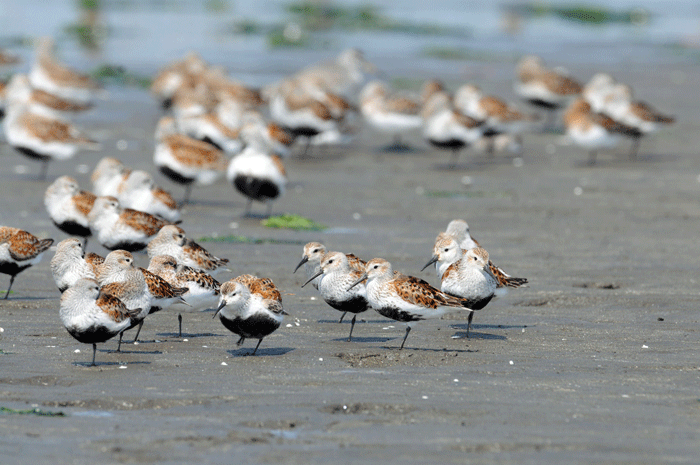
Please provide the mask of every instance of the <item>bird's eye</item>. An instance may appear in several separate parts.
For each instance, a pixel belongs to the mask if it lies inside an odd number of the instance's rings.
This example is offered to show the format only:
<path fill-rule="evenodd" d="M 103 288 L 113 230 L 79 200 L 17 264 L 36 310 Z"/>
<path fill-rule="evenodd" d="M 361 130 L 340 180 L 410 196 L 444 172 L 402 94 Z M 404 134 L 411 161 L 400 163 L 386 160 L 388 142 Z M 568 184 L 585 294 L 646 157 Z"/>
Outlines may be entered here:
<path fill-rule="evenodd" d="M 445 248 L 444 251 L 444 252 L 448 252 L 449 250 L 449 248 Z"/>
<path fill-rule="evenodd" d="M 333 263 L 333 260 L 329 260 L 328 262 L 329 264 Z"/>
<path fill-rule="evenodd" d="M 378 267 L 378 265 L 376 265 L 372 268 L 375 269 L 379 268 Z"/>
<path fill-rule="evenodd" d="M 313 253 L 315 253 L 319 252 L 319 249 L 315 249 L 314 248 Z"/>

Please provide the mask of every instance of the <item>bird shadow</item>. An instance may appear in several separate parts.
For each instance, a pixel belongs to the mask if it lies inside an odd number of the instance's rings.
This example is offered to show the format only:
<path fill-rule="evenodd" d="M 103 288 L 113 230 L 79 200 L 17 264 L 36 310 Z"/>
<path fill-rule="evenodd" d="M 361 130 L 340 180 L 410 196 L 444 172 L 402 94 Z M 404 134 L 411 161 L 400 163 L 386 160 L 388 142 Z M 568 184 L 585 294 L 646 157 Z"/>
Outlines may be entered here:
<path fill-rule="evenodd" d="M 209 333 L 189 333 L 183 332 L 181 337 L 178 333 L 171 332 L 166 333 L 158 333 L 157 335 L 162 337 L 173 338 L 179 340 L 186 338 L 193 338 L 210 337 L 221 336 L 221 334 Z"/>
<path fill-rule="evenodd" d="M 395 339 L 391 337 L 367 337 L 353 336 L 349 342 L 347 339 L 347 337 L 332 339 L 332 341 L 337 342 L 364 343 L 385 343 Z"/>
<path fill-rule="evenodd" d="M 284 355 L 294 350 L 293 348 L 283 347 L 277 347 L 273 348 L 259 348 L 254 357 L 269 356 L 279 356 Z M 254 347 L 246 348 L 232 349 L 225 351 L 232 357 L 243 357 L 252 356 L 253 351 Z"/>
<path fill-rule="evenodd" d="M 317 320 L 317 323 L 340 324 L 350 324 L 351 322 L 352 316 L 348 317 L 346 316 L 342 322 L 339 322 L 339 318 L 335 319 L 323 319 Z M 383 323 L 387 323 L 393 320 L 377 319 L 375 320 L 357 319 L 356 322 L 357 325 L 367 323 L 377 323 L 375 324 Z"/>
<path fill-rule="evenodd" d="M 464 349 L 433 348 L 404 346 L 401 350 L 399 345 L 393 347 L 387 346 L 382 346 L 383 349 L 391 350 L 404 351 L 410 350 L 414 351 L 429 352 L 439 353 L 437 352 L 452 353 L 456 352 L 459 353 L 471 353 L 478 352 L 478 350 Z M 398 340 L 399 338 L 395 338 Z"/>
<path fill-rule="evenodd" d="M 155 350 L 151 351 L 145 350 L 127 350 L 121 349 L 120 351 L 114 350 L 104 350 L 102 351 L 106 353 L 127 354 L 131 354 L 152 355 L 161 355 L 162 351 Z"/>
<path fill-rule="evenodd" d="M 402 143 L 394 143 L 378 148 L 377 151 L 381 153 L 398 154 L 408 154 L 415 153 L 423 151 L 416 148 L 406 144 Z"/>
<path fill-rule="evenodd" d="M 190 199 L 186 204 L 180 205 L 181 210 L 186 210 L 190 206 L 208 207 L 227 208 L 231 207 L 231 201 L 216 200 L 208 199 Z"/>
<path fill-rule="evenodd" d="M 73 362 L 74 366 L 85 368 L 96 368 L 114 366 L 142 365 L 149 365 L 152 363 L 148 361 L 131 361 L 127 363 L 115 362 L 96 361 L 95 366 L 90 362 Z"/>

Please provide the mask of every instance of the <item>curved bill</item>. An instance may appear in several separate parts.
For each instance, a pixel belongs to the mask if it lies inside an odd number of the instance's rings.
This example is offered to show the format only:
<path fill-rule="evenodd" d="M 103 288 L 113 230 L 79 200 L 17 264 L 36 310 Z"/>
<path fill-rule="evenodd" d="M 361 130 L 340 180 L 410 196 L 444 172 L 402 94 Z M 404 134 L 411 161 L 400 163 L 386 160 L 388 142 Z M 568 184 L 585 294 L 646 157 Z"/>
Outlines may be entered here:
<path fill-rule="evenodd" d="M 322 275 L 323 273 L 322 269 L 321 271 L 318 272 L 310 278 L 301 286 L 302 288 L 304 287 L 316 278 Z"/>
<path fill-rule="evenodd" d="M 439 259 L 438 255 L 433 255 L 431 258 L 421 270 L 422 271 L 429 266 L 437 262 Z"/>
<path fill-rule="evenodd" d="M 214 314 L 212 318 L 215 318 L 218 314 L 222 308 L 226 306 L 226 301 L 222 299 Z"/>
<path fill-rule="evenodd" d="M 294 273 L 303 265 L 309 261 L 308 257 L 304 256 L 302 259 L 299 263 L 294 270 Z"/>
<path fill-rule="evenodd" d="M 359 279 L 346 289 L 349 290 L 351 289 L 363 281 L 367 279 L 367 275 L 365 272 Z"/>

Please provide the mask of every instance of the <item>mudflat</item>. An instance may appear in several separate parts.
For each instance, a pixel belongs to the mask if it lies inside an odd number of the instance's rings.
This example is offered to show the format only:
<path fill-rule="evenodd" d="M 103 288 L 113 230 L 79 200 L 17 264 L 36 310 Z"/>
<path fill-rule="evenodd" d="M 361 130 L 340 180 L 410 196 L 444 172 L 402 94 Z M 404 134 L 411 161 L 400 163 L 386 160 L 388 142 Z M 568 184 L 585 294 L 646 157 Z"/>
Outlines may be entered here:
<path fill-rule="evenodd" d="M 288 317 L 277 331 L 263 341 L 255 357 L 248 356 L 256 341 L 235 347 L 236 338 L 209 312 L 183 314 L 183 338 L 177 337 L 177 311 L 167 309 L 146 319 L 139 345 L 127 344 L 116 354 L 116 339 L 98 347 L 98 367 L 88 367 L 92 348 L 72 340 L 58 318 L 59 296 L 49 271 L 50 252 L 43 262 L 18 276 L 9 300 L 0 300 L 0 406 L 10 409 L 0 413 L 0 463 L 533 463 L 696 463 L 700 454 L 698 235 L 700 228 L 698 65 L 650 69 L 640 65 L 611 71 L 618 79 L 633 83 L 639 97 L 678 117 L 675 125 L 642 142 L 638 160 L 628 160 L 626 143 L 615 153 L 602 153 L 596 166 L 586 166 L 587 154 L 555 134 L 526 134 L 523 156 L 465 151 L 455 169 L 448 168 L 449 153 L 428 149 L 418 134 L 406 140 L 414 149 L 398 153 L 381 150 L 391 139 L 366 128 L 350 146 L 314 149 L 308 159 L 288 159 L 289 190 L 272 211 L 298 214 L 329 226 L 325 231 L 274 230 L 261 226 L 259 218 L 240 218 L 246 202 L 226 182 L 192 191 L 193 204 L 184 207 L 182 228 L 215 254 L 230 259 L 230 278 L 246 273 L 270 277 L 281 290 Z M 370 311 L 362 315 L 348 343 L 349 319 L 338 325 L 340 313 L 330 308 L 294 269 L 307 241 L 321 241 L 331 250 L 349 251 L 363 258 L 383 257 L 399 270 L 440 285 L 432 268 L 419 271 L 431 256 L 434 238 L 453 218 L 464 218 L 495 263 L 511 274 L 529 279 L 529 287 L 512 290 L 475 315 L 473 332 L 466 339 L 466 313 L 418 324 L 399 352 L 405 327 Z M 131 91 L 102 105 L 83 125 L 101 132 L 105 150 L 49 167 L 49 181 L 68 173 L 89 189 L 89 175 L 76 171 L 81 163 L 93 168 L 100 156 L 115 156 L 131 167 L 153 171 L 153 134 L 159 110 L 145 93 Z M 4 167 L 1 171 L 0 224 L 21 227 L 41 237 L 66 238 L 51 224 L 42 202 L 47 183 L 32 180 L 36 167 L 5 145 L 0 148 Z M 485 90 L 509 96 L 510 75 L 505 64 Z M 179 198 L 183 192 L 159 176 L 157 181 Z M 15 413 L 33 409 L 65 415 L 57 417 Z M 585 80 L 592 72 L 582 67 L 571 71 Z M 19 175 L 12 167 L 26 164 L 31 172 Z M 147 266 L 146 254 L 135 254 L 138 265 Z M 93 240 L 87 250 L 107 253 Z"/>

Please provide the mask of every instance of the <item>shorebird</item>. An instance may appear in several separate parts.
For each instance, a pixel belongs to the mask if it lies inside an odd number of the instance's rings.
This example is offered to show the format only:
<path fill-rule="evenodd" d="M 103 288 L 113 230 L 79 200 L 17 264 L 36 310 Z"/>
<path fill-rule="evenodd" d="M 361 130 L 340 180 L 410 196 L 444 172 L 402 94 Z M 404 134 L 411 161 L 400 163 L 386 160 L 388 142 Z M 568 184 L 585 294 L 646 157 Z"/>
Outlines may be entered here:
<path fill-rule="evenodd" d="M 610 92 L 605 98 L 605 103 L 604 112 L 617 122 L 627 127 L 634 128 L 635 132 L 627 135 L 632 137 L 633 141 L 630 153 L 630 158 L 636 158 L 642 136 L 651 134 L 655 132 L 665 125 L 671 124 L 675 122 L 675 117 L 664 115 L 653 108 L 645 102 L 633 100 L 633 93 L 630 86 L 623 84 L 618 84 L 613 86 Z"/>
<path fill-rule="evenodd" d="M 485 249 L 478 247 L 467 250 L 462 250 L 455 239 L 451 236 L 443 234 L 436 240 L 433 256 L 423 269 L 435 263 L 438 269 L 438 275 L 441 280 L 441 291 L 449 295 L 465 299 L 467 307 L 476 310 L 483 309 L 493 298 L 500 284 L 492 271 L 488 253 Z M 474 313 L 472 312 L 468 316 L 467 337 L 471 328 Z"/>
<path fill-rule="evenodd" d="M 236 345 L 240 346 L 246 338 L 258 338 L 258 343 L 251 355 L 255 354 L 263 339 L 279 327 L 286 313 L 283 308 L 281 294 L 271 280 L 250 275 L 242 275 L 221 285 L 220 303 L 213 317 L 218 315 L 223 325 L 232 332 L 240 336 Z"/>
<path fill-rule="evenodd" d="M 49 38 L 43 38 L 38 41 L 36 56 L 29 75 L 30 81 L 33 87 L 78 104 L 89 104 L 95 96 L 105 97 L 105 91 L 89 76 L 72 69 L 57 60 L 53 55 L 53 40 Z"/>
<path fill-rule="evenodd" d="M 452 236 L 462 251 L 465 252 L 471 249 L 480 247 L 480 244 L 471 236 L 468 225 L 465 220 L 455 219 L 450 222 L 445 232 L 438 235 L 436 239 L 436 243 L 446 236 Z M 508 287 L 515 288 L 523 286 L 529 281 L 525 278 L 521 278 L 513 277 L 506 273 L 492 262 L 489 260 L 489 266 L 493 275 L 497 278 L 500 287 Z M 438 276 L 443 275 L 439 271 Z"/>
<path fill-rule="evenodd" d="M 223 271 L 231 271 L 224 267 L 229 263 L 229 259 L 216 257 L 191 239 L 188 239 L 184 230 L 178 226 L 172 225 L 166 225 L 160 229 L 156 237 L 152 239 L 147 248 L 148 255 L 151 259 L 159 255 L 169 255 L 175 258 L 178 264 L 191 267 L 197 270 L 201 270 L 214 276 Z"/>
<path fill-rule="evenodd" d="M 367 311 L 370 307 L 367 298 L 367 292 L 365 286 L 361 284 L 356 285 L 351 288 L 348 287 L 357 281 L 364 273 L 351 267 L 346 254 L 339 252 L 328 252 L 322 258 L 319 271 L 305 282 L 302 287 L 320 277 L 318 288 L 321 295 L 328 305 L 337 310 L 343 312 L 343 316 L 348 312 L 353 314 L 348 342 L 351 340 L 357 314 Z"/>
<path fill-rule="evenodd" d="M 452 151 L 450 166 L 455 167 L 461 150 L 477 142 L 484 135 L 484 122 L 463 114 L 453 108 L 450 96 L 443 91 L 438 91 L 431 94 L 427 99 L 421 112 L 423 120 L 423 134 L 427 141 L 434 147 Z"/>
<path fill-rule="evenodd" d="M 295 268 L 294 273 L 301 267 L 304 266 L 306 276 L 308 280 L 306 284 L 311 283 L 315 289 L 319 290 L 320 275 L 317 275 L 321 270 L 320 266 L 322 257 L 327 253 L 326 246 L 318 242 L 309 242 L 304 246 L 301 260 Z M 367 263 L 352 254 L 345 254 L 346 258 L 351 269 L 364 273 L 365 265 Z M 340 318 L 339 323 L 342 323 L 347 311 Z"/>
<path fill-rule="evenodd" d="M 525 56 L 519 62 L 517 68 L 517 74 L 514 86 L 515 93 L 527 102 L 539 108 L 546 110 L 548 115 L 546 124 L 549 129 L 553 126 L 553 120 L 555 111 L 568 105 L 570 101 L 582 92 L 582 86 L 561 69 L 548 69 L 541 58 L 534 56 Z"/>
<path fill-rule="evenodd" d="M 493 96 L 485 96 L 480 88 L 474 85 L 466 84 L 459 88 L 455 95 L 455 106 L 464 114 L 484 123 L 484 134 L 491 142 L 488 146 L 488 152 L 493 154 L 493 138 L 500 134 L 511 134 L 519 138 L 530 123 L 537 121 L 539 116 L 524 114 L 501 99 Z"/>
<path fill-rule="evenodd" d="M 357 285 L 366 279 L 367 298 L 370 306 L 382 316 L 407 324 L 406 332 L 399 350 L 403 349 L 405 342 L 412 327 L 419 321 L 431 318 L 438 318 L 449 311 L 474 311 L 467 307 L 468 301 L 447 295 L 419 278 L 394 273 L 391 264 L 385 260 L 378 257 L 367 262 L 364 273 L 350 288 Z"/>
<path fill-rule="evenodd" d="M 130 310 L 117 298 L 107 293 L 92 279 L 80 279 L 71 287 L 66 290 L 61 297 L 59 316 L 64 326 L 72 337 L 82 343 L 93 344 L 93 356 L 91 366 L 95 366 L 96 344 L 105 342 L 116 335 L 137 324 L 141 316 L 141 309 L 137 308 Z"/>
<path fill-rule="evenodd" d="M 172 224 L 147 213 L 130 209 L 123 209 L 116 198 L 107 196 L 97 198 L 92 209 L 88 215 L 90 228 L 96 236 L 97 240 L 106 248 L 110 250 L 122 249 L 132 252 L 142 250 L 163 226 Z"/>
<path fill-rule="evenodd" d="M 600 72 L 595 74 L 585 85 L 582 90 L 581 96 L 590 104 L 593 112 L 597 113 L 605 111 L 606 98 L 611 92 L 617 82 L 610 74 Z"/>
<path fill-rule="evenodd" d="M 77 114 L 88 110 L 92 108 L 92 104 L 87 104 L 75 103 L 69 100 L 66 100 L 40 89 L 33 89 L 26 74 L 14 74 L 7 86 L 6 93 L 6 97 L 8 101 L 26 106 L 29 112 L 35 114 L 51 119 L 55 119 L 65 121 Z"/>
<path fill-rule="evenodd" d="M 180 221 L 181 215 L 176 202 L 170 194 L 155 184 L 153 177 L 148 172 L 141 170 L 135 170 L 130 172 L 126 178 L 119 186 L 117 190 L 117 197 L 122 207 L 145 212 L 162 218 L 170 222 Z"/>
<path fill-rule="evenodd" d="M 372 81 L 364 87 L 360 95 L 360 106 L 362 114 L 369 124 L 381 132 L 393 134 L 395 147 L 403 147 L 401 140 L 401 135 L 415 131 L 422 127 L 423 121 L 420 114 L 421 110 L 421 105 L 418 99 L 413 96 L 402 93 L 391 93 L 385 84 L 379 81 Z"/>
<path fill-rule="evenodd" d="M 149 265 L 148 270 L 164 279 L 174 287 L 185 288 L 189 290 L 182 296 L 193 309 L 198 310 L 213 308 L 217 304 L 220 294 L 220 283 L 211 276 L 203 271 L 186 266 L 178 264 L 175 258 L 169 255 L 158 255 L 151 258 Z M 178 337 L 182 337 L 182 312 L 178 314 L 179 333 Z"/>
<path fill-rule="evenodd" d="M 88 191 L 81 190 L 76 180 L 68 176 L 61 176 L 48 187 L 44 196 L 44 204 L 53 223 L 62 231 L 70 235 L 82 237 L 86 248 L 89 236 L 92 234 L 89 224 L 88 216 L 94 204 L 96 196 Z"/>
<path fill-rule="evenodd" d="M 153 295 L 150 291 L 145 275 L 134 266 L 133 256 L 125 250 L 115 250 L 106 256 L 103 263 L 98 266 L 98 282 L 104 292 L 120 299 L 128 309 L 132 310 L 138 308 L 142 309 L 138 315 L 138 327 L 136 341 L 144 320 L 150 313 L 153 300 Z M 122 335 L 121 333 L 117 351 L 120 351 Z M 131 329 L 137 325 L 130 325 L 126 330 Z"/>
<path fill-rule="evenodd" d="M 273 202 L 285 192 L 287 181 L 286 171 L 280 157 L 276 155 L 271 155 L 253 146 L 249 146 L 231 160 L 226 173 L 227 178 L 240 193 L 247 197 L 247 202 L 244 216 L 250 215 L 253 201 L 259 201 L 267 204 L 267 218 L 271 215 Z"/>
<path fill-rule="evenodd" d="M 180 90 L 184 88 L 193 88 L 199 82 L 201 77 L 209 65 L 195 52 L 190 52 L 182 59 L 171 63 L 160 70 L 154 79 L 151 86 L 151 92 L 159 98 L 163 109 L 169 109 L 172 105 L 172 101 L 175 94 Z"/>
<path fill-rule="evenodd" d="M 7 141 L 13 148 L 30 159 L 39 160 L 42 164 L 39 179 L 45 180 L 49 162 L 53 160 L 66 160 L 72 158 L 80 149 L 97 150 L 101 147 L 99 143 L 91 139 L 75 126 L 68 122 L 50 118 L 33 113 L 24 105 L 10 103 L 4 122 L 4 130 Z"/>
<path fill-rule="evenodd" d="M 85 259 L 85 252 L 82 244 L 80 240 L 75 238 L 69 238 L 60 242 L 50 263 L 53 278 L 60 292 L 62 293 L 81 279 L 97 279 L 94 268 Z"/>
<path fill-rule="evenodd" d="M 8 299 L 16 275 L 30 267 L 40 262 L 44 252 L 53 244 L 54 239 L 46 239 L 40 240 L 28 232 L 20 229 L 6 226 L 0 226 L 0 273 L 10 275 L 10 282 L 7 290 L 4 299 Z"/>
<path fill-rule="evenodd" d="M 104 157 L 97 164 L 91 175 L 91 181 L 93 188 L 93 193 L 97 196 L 108 196 L 117 197 L 119 187 L 129 175 L 131 171 L 121 161 L 111 157 Z"/>
<path fill-rule="evenodd" d="M 243 116 L 243 125 L 241 129 L 241 138 L 245 144 L 254 146 L 267 153 L 278 155 L 286 159 L 290 154 L 290 147 L 294 141 L 292 134 L 281 126 L 275 123 L 266 121 L 259 112 L 248 111 Z"/>
<path fill-rule="evenodd" d="M 610 149 L 616 147 L 619 142 L 621 136 L 631 137 L 638 140 L 642 132 L 635 128 L 623 124 L 602 113 L 593 112 L 590 104 L 580 97 L 569 106 L 564 114 L 564 122 L 567 135 L 573 142 L 589 151 L 588 165 L 595 164 L 598 151 L 602 149 Z"/>
<path fill-rule="evenodd" d="M 159 122 L 156 136 L 158 140 L 154 154 L 154 162 L 162 174 L 175 183 L 185 186 L 185 194 L 183 204 L 188 203 L 193 185 L 211 185 L 225 173 L 228 162 L 226 156 L 212 145 L 175 132 L 175 121 L 170 117 L 163 117 Z"/>

